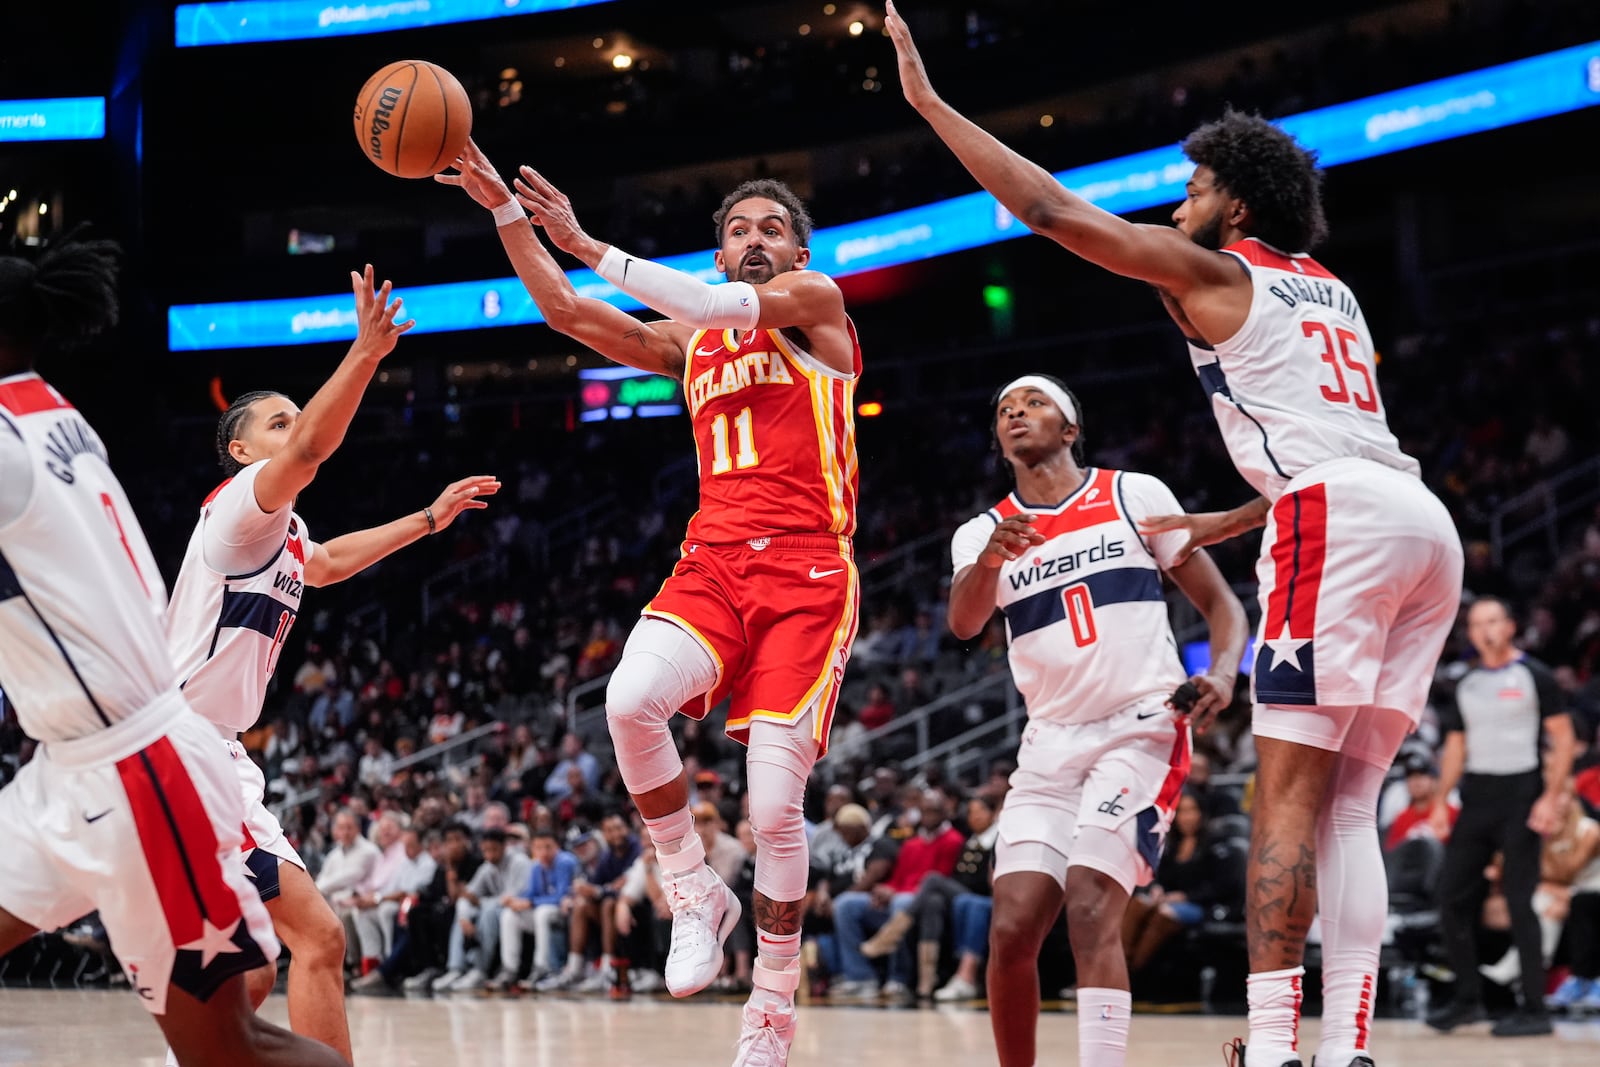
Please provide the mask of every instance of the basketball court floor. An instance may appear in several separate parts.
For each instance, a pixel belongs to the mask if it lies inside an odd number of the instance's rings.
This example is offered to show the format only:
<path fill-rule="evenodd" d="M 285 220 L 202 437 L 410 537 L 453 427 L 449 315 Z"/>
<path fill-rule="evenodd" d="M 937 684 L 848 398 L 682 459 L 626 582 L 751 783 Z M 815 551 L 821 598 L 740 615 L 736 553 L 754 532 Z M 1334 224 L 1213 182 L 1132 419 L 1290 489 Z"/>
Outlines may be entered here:
<path fill-rule="evenodd" d="M 625 1004 L 588 1000 L 478 998 L 414 999 L 353 997 L 348 1006 L 358 1067 L 717 1067 L 731 1062 L 740 1018 L 737 1005 L 638 999 Z M 163 1052 L 161 1037 L 133 996 L 124 991 L 65 991 L 0 989 L 0 1065 L 161 1067 Z M 791 1064 L 795 1067 L 846 1066 L 972 1067 L 995 1063 L 988 1014 L 970 1009 L 915 1010 L 805 1006 Z M 1559 1024 L 1554 1038 L 1493 1040 L 1484 1023 L 1449 1036 L 1436 1035 L 1416 1021 L 1379 1020 L 1375 1025 L 1374 1050 L 1381 1067 L 1575 1067 L 1600 1063 L 1600 1019 Z M 1243 1018 L 1137 1014 L 1134 1022 L 1128 1067 L 1220 1067 L 1223 1044 L 1242 1033 Z M 1072 1013 L 1047 1012 L 1040 1023 L 1040 1067 L 1076 1063 L 1076 1030 Z M 284 997 L 271 998 L 263 1010 L 273 1021 L 286 1022 Z M 1308 1063 L 1315 1048 L 1316 1026 L 1307 1026 L 1302 1045 Z"/>

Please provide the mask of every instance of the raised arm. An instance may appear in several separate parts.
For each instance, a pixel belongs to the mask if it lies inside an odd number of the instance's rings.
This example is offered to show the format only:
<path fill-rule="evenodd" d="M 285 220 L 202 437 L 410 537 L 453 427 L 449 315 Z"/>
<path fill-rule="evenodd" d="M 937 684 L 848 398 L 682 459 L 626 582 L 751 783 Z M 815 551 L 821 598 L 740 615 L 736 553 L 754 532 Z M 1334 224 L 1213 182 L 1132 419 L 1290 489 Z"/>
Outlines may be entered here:
<path fill-rule="evenodd" d="M 368 263 L 362 275 L 351 273 L 358 314 L 358 336 L 338 368 L 307 404 L 292 427 L 283 448 L 255 479 L 254 488 L 257 504 L 264 513 L 273 513 L 292 503 L 296 496 L 312 482 L 321 463 L 327 460 L 340 445 L 379 362 L 393 350 L 399 336 L 414 326 L 414 320 L 394 323 L 403 306 L 400 299 L 389 300 L 393 284 L 386 279 L 375 292 L 373 267 Z"/>
<path fill-rule="evenodd" d="M 565 274 L 539 240 L 514 197 L 478 147 L 471 141 L 458 165 L 458 173 L 436 175 L 438 182 L 462 187 L 478 203 L 495 214 L 498 233 L 516 273 L 551 327 L 615 362 L 680 379 L 685 369 L 686 343 L 694 330 L 676 322 L 645 323 L 603 301 L 580 297 Z"/>
<path fill-rule="evenodd" d="M 579 225 L 569 198 L 532 167 L 523 166 L 514 182 L 518 201 L 530 211 L 533 223 L 543 228 L 557 247 L 579 259 L 618 288 L 677 322 L 696 329 L 795 329 L 804 333 L 811 354 L 836 371 L 854 373 L 855 348 L 848 326 L 842 293 L 830 276 L 802 268 L 809 260 L 809 249 L 802 249 L 794 269 L 781 271 L 766 281 L 710 284 L 693 275 L 640 258 L 590 236 Z M 727 233 L 733 241 L 749 241 L 751 249 L 761 255 L 761 240 L 784 240 L 784 219 L 730 219 Z"/>
<path fill-rule="evenodd" d="M 402 548 L 424 537 L 447 528 L 463 510 L 482 510 L 489 505 L 478 497 L 493 495 L 500 490 L 500 482 L 492 476 L 474 476 L 449 485 L 430 506 L 381 526 L 353 532 L 318 544 L 314 553 L 307 561 L 305 571 L 307 585 L 321 587 L 343 581 Z"/>
<path fill-rule="evenodd" d="M 1172 227 L 1134 224 L 1101 209 L 1064 188 L 1051 174 L 1012 150 L 943 101 L 933 89 L 908 28 L 892 1 L 887 6 L 886 26 L 897 50 L 899 71 L 905 97 L 984 188 L 1029 229 L 1051 239 L 1081 257 L 1118 274 L 1151 283 L 1180 299 L 1197 285 L 1232 284 L 1239 269 L 1226 257 L 1204 249 Z"/>

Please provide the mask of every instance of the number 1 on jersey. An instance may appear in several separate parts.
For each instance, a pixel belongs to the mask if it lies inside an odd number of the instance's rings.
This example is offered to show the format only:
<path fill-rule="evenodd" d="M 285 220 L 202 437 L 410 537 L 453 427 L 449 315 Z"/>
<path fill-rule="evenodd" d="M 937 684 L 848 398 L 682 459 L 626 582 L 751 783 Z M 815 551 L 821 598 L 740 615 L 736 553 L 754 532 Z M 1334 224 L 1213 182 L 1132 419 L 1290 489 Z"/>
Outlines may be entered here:
<path fill-rule="evenodd" d="M 753 418 L 751 408 L 745 407 L 733 420 L 738 446 L 736 456 L 730 456 L 729 446 L 728 419 L 725 414 L 716 415 L 711 424 L 713 455 L 712 475 L 726 474 L 736 468 L 742 470 L 757 466 L 760 460 L 753 441 Z"/>

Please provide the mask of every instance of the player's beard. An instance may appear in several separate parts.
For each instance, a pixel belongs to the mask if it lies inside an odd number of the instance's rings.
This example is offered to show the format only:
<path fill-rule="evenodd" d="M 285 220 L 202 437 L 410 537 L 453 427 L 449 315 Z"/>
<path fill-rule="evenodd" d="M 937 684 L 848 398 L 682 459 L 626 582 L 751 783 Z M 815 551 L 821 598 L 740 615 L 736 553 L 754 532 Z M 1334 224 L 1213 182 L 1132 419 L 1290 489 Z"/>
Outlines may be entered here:
<path fill-rule="evenodd" d="M 731 280 L 760 284 L 771 280 L 779 272 L 770 258 L 762 257 L 764 262 L 757 264 L 751 264 L 744 260 L 740 261 L 737 275 Z"/>
<path fill-rule="evenodd" d="M 1213 251 L 1219 251 L 1222 246 L 1221 234 L 1222 224 L 1222 213 L 1220 209 L 1210 219 L 1195 230 L 1190 236 L 1195 243 L 1203 248 Z"/>

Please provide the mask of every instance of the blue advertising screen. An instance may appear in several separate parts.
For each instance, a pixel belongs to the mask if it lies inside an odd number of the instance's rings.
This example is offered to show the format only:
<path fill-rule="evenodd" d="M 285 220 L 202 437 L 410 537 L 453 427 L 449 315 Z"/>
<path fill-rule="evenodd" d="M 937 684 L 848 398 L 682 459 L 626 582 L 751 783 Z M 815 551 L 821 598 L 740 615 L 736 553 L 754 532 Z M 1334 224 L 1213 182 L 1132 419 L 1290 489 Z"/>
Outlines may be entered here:
<path fill-rule="evenodd" d="M 1333 166 L 1600 104 L 1600 41 L 1292 116 L 1279 123 Z M 839 277 L 960 251 L 1022 236 L 1029 232 L 988 194 L 980 192 L 816 231 L 812 240 L 812 267 Z M 169 349 L 176 351 L 286 345 L 349 339 L 356 335 L 353 296 L 338 294 L 319 297 L 169 307 Z M 1180 201 L 1192 167 L 1175 144 L 1062 171 L 1054 175 L 1063 185 L 1108 211 L 1124 213 Z M 407 312 L 417 318 L 416 332 L 449 331 L 536 323 L 543 319 L 515 276 L 404 289 Z M 642 306 L 585 269 L 568 274 L 578 291 L 631 311 Z M 666 257 L 659 262 L 712 281 L 722 280 L 712 266 L 712 250 Z"/>
<path fill-rule="evenodd" d="M 390 31 L 567 9 L 603 3 L 610 0 L 369 0 L 350 2 L 335 0 L 222 0 L 218 2 L 182 4 L 176 9 L 176 46 L 189 47 L 291 40 Z"/>
<path fill-rule="evenodd" d="M 106 101 L 102 97 L 0 100 L 0 142 L 99 139 L 106 134 Z"/>

